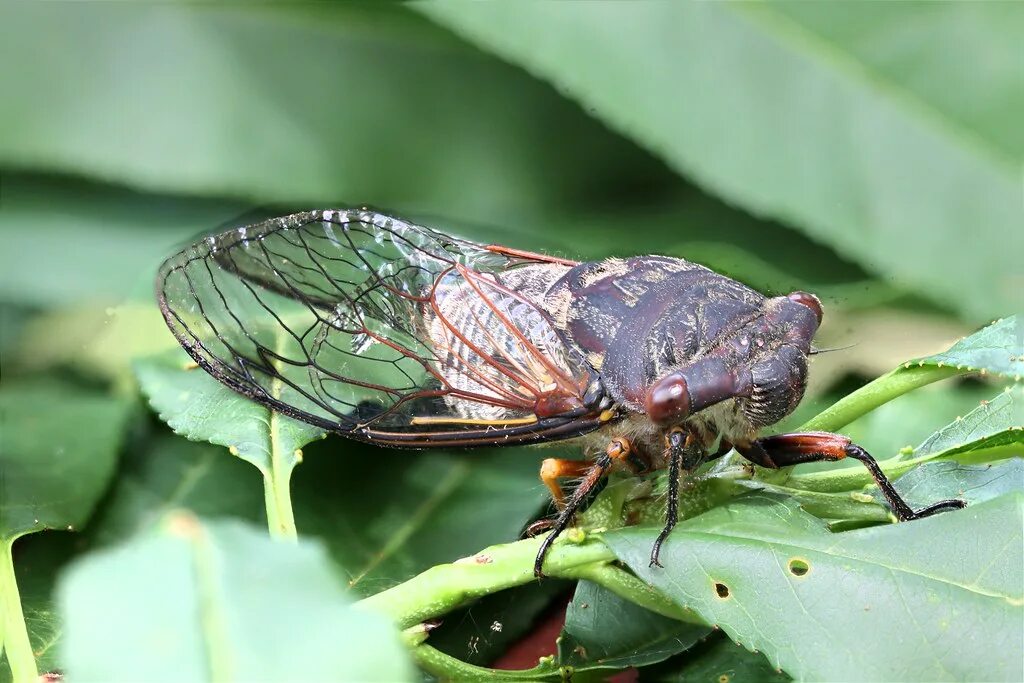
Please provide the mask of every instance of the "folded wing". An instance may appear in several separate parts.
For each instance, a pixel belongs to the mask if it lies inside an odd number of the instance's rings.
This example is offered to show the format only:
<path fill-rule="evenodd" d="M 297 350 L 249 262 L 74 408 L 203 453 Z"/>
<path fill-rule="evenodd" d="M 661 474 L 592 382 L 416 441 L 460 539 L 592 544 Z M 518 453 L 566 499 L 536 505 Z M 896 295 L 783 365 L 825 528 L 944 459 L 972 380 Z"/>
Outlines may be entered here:
<path fill-rule="evenodd" d="M 163 316 L 180 343 L 201 366 L 229 387 L 280 412 L 362 440 L 409 447 L 495 445 L 572 437 L 598 427 L 607 403 L 599 379 L 580 352 L 561 338 L 546 312 L 529 296 L 568 271 L 572 262 L 479 245 L 369 210 L 330 210 L 295 214 L 207 237 L 165 261 L 159 272 L 157 290 Z"/>

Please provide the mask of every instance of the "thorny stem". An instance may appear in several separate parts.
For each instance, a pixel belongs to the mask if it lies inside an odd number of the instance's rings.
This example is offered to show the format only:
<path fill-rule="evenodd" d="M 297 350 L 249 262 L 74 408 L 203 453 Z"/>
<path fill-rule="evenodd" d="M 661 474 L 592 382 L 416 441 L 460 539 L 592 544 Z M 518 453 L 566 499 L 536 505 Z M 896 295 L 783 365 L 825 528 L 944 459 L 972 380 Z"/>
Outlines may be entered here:
<path fill-rule="evenodd" d="M 28 635 L 13 565 L 12 548 L 15 539 L 1 539 L 0 544 L 0 618 L 0 645 L 5 653 L 11 670 L 12 680 L 16 683 L 34 683 L 38 677 L 38 671 Z"/>

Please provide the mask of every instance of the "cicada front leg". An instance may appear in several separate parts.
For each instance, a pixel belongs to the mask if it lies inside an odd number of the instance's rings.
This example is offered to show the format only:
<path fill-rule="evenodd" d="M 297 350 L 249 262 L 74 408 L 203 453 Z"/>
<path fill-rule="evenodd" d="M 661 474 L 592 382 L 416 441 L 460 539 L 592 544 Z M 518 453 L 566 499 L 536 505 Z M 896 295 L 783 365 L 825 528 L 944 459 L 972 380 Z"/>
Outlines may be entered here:
<path fill-rule="evenodd" d="M 665 438 L 666 446 L 666 459 L 668 463 L 668 495 L 665 525 L 656 540 L 652 548 L 649 566 L 655 566 L 662 567 L 659 561 L 659 557 L 661 546 L 676 525 L 678 520 L 680 485 L 680 480 L 684 466 L 692 465 L 699 462 L 701 454 L 697 453 L 697 458 L 693 457 L 695 448 L 699 448 L 693 435 L 678 427 L 674 427 L 667 434 Z"/>

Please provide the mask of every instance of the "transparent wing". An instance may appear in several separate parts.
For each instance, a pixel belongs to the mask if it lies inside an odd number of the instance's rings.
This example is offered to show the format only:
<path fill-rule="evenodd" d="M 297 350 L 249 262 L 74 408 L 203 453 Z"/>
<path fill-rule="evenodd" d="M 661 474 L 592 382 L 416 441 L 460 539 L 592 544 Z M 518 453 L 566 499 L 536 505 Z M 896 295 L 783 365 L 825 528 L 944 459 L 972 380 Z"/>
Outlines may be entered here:
<path fill-rule="evenodd" d="M 333 210 L 294 214 L 206 238 L 165 261 L 158 276 L 157 293 L 165 319 L 182 345 L 203 368 L 232 388 L 283 413 L 363 440 L 410 446 L 519 443 L 570 437 L 596 428 L 607 402 L 598 377 L 578 350 L 562 341 L 547 312 L 532 300 L 572 266 L 571 262 L 495 247 L 485 247 L 369 210 Z"/>

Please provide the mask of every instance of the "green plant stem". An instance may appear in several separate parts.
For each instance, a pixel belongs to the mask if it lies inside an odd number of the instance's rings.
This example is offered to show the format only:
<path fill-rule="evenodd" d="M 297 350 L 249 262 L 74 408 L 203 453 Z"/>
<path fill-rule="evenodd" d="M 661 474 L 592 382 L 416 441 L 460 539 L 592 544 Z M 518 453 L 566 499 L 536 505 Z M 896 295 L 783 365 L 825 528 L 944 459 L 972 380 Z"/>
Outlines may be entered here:
<path fill-rule="evenodd" d="M 271 535 L 276 538 L 293 541 L 297 540 L 297 531 L 295 523 L 290 494 L 290 470 L 282 472 L 275 460 L 272 464 L 272 472 L 264 475 L 265 504 L 267 516 L 268 528 Z"/>
<path fill-rule="evenodd" d="M 470 601 L 495 592 L 537 580 L 533 574 L 533 559 L 543 538 L 539 537 L 487 548 L 474 555 L 449 564 L 438 565 L 397 586 L 360 601 L 357 606 L 380 613 L 392 619 L 403 629 L 446 613 Z M 608 562 L 614 559 L 612 552 L 599 540 L 586 538 L 580 531 L 571 531 L 555 543 L 545 559 L 544 570 L 548 576 L 572 578 L 580 566 Z"/>
<path fill-rule="evenodd" d="M 283 416 L 271 410 L 268 421 L 268 433 L 270 445 L 270 470 L 264 472 L 265 500 L 269 530 L 272 537 L 292 541 L 297 540 L 297 532 L 290 494 L 290 476 L 297 462 L 295 453 L 282 453 L 281 442 L 278 431 Z M 278 355 L 286 354 L 286 343 L 283 335 L 278 335 L 276 349 Z M 282 382 L 276 378 L 271 385 L 271 393 L 275 396 L 280 396 Z"/>
<path fill-rule="evenodd" d="M 27 631 L 14 569 L 12 551 L 14 539 L 1 539 L 0 544 L 0 602 L 2 630 L 0 634 L 0 642 L 6 654 L 14 683 L 35 683 L 38 677 L 38 671 Z"/>
<path fill-rule="evenodd" d="M 527 670 L 500 670 L 476 666 L 462 661 L 423 643 L 429 635 L 429 630 L 419 624 L 402 631 L 402 638 L 419 666 L 442 680 L 465 681 L 482 681 L 501 680 L 518 681 L 557 680 L 562 678 L 561 669 L 553 664 L 553 657 L 545 657 L 538 666 Z"/>
<path fill-rule="evenodd" d="M 485 681 L 556 681 L 564 679 L 563 668 L 555 665 L 542 663 L 532 669 L 518 670 L 503 670 L 481 667 L 466 663 L 425 644 L 412 648 L 413 659 L 420 667 L 443 681 L 464 681 L 468 682 Z"/>
<path fill-rule="evenodd" d="M 869 496 L 865 499 L 865 494 L 845 489 L 828 492 L 805 489 L 799 486 L 782 486 L 758 480 L 741 483 L 744 488 L 780 494 L 798 501 L 802 508 L 811 514 L 824 519 L 836 519 L 857 520 L 863 522 L 887 522 L 891 513 L 886 508 Z M 790 477 L 790 485 L 797 478 Z M 865 476 L 871 477 L 864 468 Z"/>
<path fill-rule="evenodd" d="M 900 367 L 876 379 L 846 396 L 802 425 L 798 431 L 836 431 L 876 408 L 914 389 L 954 376 L 973 372 L 968 369 L 959 369 L 950 366 L 922 365 L 923 366 Z"/>

